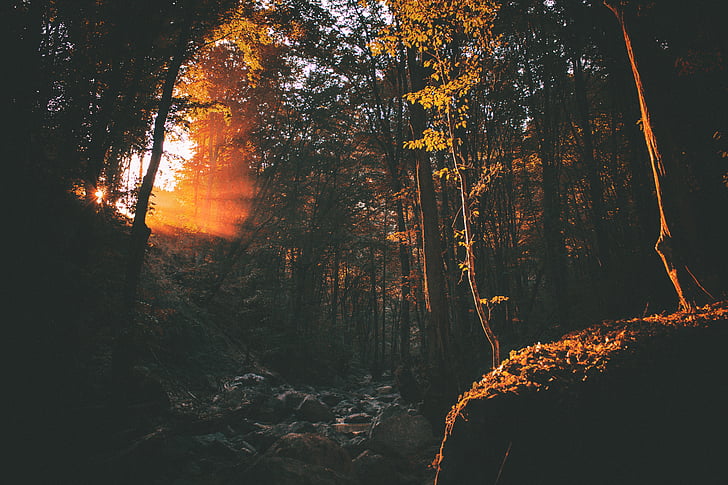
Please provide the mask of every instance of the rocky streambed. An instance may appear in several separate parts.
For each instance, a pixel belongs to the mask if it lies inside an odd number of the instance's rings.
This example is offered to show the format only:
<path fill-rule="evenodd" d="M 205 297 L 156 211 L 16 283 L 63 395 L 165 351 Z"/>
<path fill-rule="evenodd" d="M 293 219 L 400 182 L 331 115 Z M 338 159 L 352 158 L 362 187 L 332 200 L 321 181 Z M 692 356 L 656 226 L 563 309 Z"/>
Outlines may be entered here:
<path fill-rule="evenodd" d="M 173 413 L 146 434 L 136 437 L 122 448 L 95 458 L 91 467 L 97 480 L 101 476 L 105 483 L 313 485 L 421 485 L 432 483 L 434 473 L 428 467 L 436 453 L 438 441 L 429 422 L 397 393 L 390 379 L 375 381 L 368 375 L 353 377 L 332 387 L 296 386 L 283 382 L 275 376 L 250 373 L 224 380 L 217 392 L 202 402 L 194 400 L 176 402 Z"/>

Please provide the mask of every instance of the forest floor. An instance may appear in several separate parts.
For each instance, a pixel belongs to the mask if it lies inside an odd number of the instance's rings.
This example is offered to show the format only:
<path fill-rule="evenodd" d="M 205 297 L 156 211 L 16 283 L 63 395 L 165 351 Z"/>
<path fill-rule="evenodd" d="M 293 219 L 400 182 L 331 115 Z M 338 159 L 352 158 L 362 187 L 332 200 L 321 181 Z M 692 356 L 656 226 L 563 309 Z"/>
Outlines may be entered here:
<path fill-rule="evenodd" d="M 67 243 L 53 246 L 39 267 L 47 276 L 47 306 L 35 306 L 34 317 L 45 324 L 32 344 L 38 370 L 21 375 L 36 389 L 26 399 L 38 405 L 21 411 L 29 417 L 17 432 L 22 441 L 31 435 L 26 458 L 18 463 L 23 483 L 194 484 L 403 484 L 420 485 L 431 482 L 435 472 L 428 466 L 436 452 L 437 440 L 429 422 L 396 391 L 391 373 L 375 378 L 355 363 L 337 368 L 329 355 L 321 355 L 320 362 L 311 362 L 307 372 L 285 377 L 261 359 L 265 355 L 237 326 L 224 290 L 214 305 L 206 305 L 206 291 L 216 270 L 213 240 L 206 236 L 177 230 L 158 231 L 151 237 L 137 305 L 130 313 L 120 304 L 129 227 L 124 221 L 88 210 L 76 228 L 65 228 L 59 219 L 78 214 L 71 208 L 59 218 L 56 241 L 67 235 Z M 35 384 L 42 374 L 47 387 Z M 86 237 L 85 247 L 79 247 L 79 240 Z"/>
<path fill-rule="evenodd" d="M 80 250 L 77 237 L 60 221 L 54 241 L 66 239 L 65 246 L 56 244 L 37 266 L 48 275 L 45 280 L 33 280 L 38 292 L 47 294 L 47 304 L 27 312 L 50 323 L 32 328 L 39 336 L 28 345 L 38 357 L 26 380 L 33 387 L 22 402 L 32 402 L 32 417 L 18 424 L 34 458 L 23 470 L 26 484 L 43 475 L 39 483 L 76 483 L 225 484 L 229 483 L 274 484 L 422 485 L 432 483 L 435 471 L 427 465 L 438 455 L 439 430 L 418 413 L 417 404 L 403 401 L 390 374 L 378 379 L 355 365 L 338 368 L 323 355 L 321 365 L 312 367 L 309 380 L 284 376 L 261 362 L 259 350 L 218 311 L 202 304 L 213 266 L 205 238 L 172 231 L 152 237 L 138 304 L 130 315 L 119 305 L 128 227 L 98 214 L 87 216 L 76 232 L 93 235 Z M 668 443 L 663 430 L 680 430 L 680 440 L 698 442 L 700 453 L 709 454 L 708 436 L 683 423 L 726 432 L 725 419 L 715 420 L 726 391 L 724 351 L 728 305 L 724 301 L 701 309 L 697 315 L 665 314 L 630 320 L 604 322 L 554 340 L 513 352 L 500 368 L 477 382 L 455 405 L 447 423 L 452 434 L 443 450 L 444 483 L 465 483 L 483 473 L 483 464 L 492 464 L 499 477 L 510 452 L 509 465 L 500 483 L 575 483 L 564 470 L 585 475 L 606 464 L 591 455 L 586 460 L 580 450 L 588 447 L 610 459 L 626 459 L 609 452 L 613 447 L 637 452 L 645 437 L 629 428 L 650 423 L 648 430 Z M 658 483 L 648 478 L 670 474 L 648 474 L 631 464 L 617 483 Z M 584 438 L 585 433 L 604 437 L 604 427 L 616 429 L 599 446 Z M 553 470 L 540 478 L 511 471 L 535 468 Z M 652 455 L 643 459 L 652 470 L 663 462 Z M 459 433 L 467 414 L 474 431 Z M 673 451 L 665 455 L 678 462 L 685 457 Z M 711 483 L 712 467 L 699 476 Z M 119 358 L 126 363 L 121 372 L 113 364 Z M 689 466 L 701 465 L 693 452 Z M 519 448 L 524 439 L 537 445 Z M 485 456 L 471 454 L 472 449 L 484 450 Z M 565 414 L 577 417 L 564 424 Z M 489 403 L 479 413 L 477 403 Z"/>

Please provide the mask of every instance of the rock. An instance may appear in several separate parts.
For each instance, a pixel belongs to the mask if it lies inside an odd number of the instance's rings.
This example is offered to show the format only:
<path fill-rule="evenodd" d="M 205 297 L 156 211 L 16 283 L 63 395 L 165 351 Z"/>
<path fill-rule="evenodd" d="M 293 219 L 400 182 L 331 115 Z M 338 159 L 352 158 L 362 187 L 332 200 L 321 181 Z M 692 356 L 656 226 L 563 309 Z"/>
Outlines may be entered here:
<path fill-rule="evenodd" d="M 368 414 L 364 413 L 355 413 L 344 418 L 344 423 L 349 423 L 353 424 L 360 423 L 368 423 L 372 421 L 372 417 Z"/>
<path fill-rule="evenodd" d="M 332 422 L 335 420 L 335 416 L 329 407 L 311 395 L 308 395 L 300 404 L 296 410 L 296 413 L 300 418 L 310 422 Z"/>
<path fill-rule="evenodd" d="M 291 415 L 291 410 L 286 406 L 284 402 L 276 397 L 270 396 L 261 401 L 254 413 L 261 420 L 272 423 L 278 423 L 282 421 L 286 418 Z"/>
<path fill-rule="evenodd" d="M 348 436 L 356 436 L 364 434 L 368 434 L 371 428 L 371 423 L 367 422 L 362 423 L 335 423 L 330 426 L 338 433 Z"/>
<path fill-rule="evenodd" d="M 307 394 L 298 391 L 292 390 L 287 390 L 277 396 L 277 399 L 281 401 L 285 406 L 288 409 L 294 410 L 298 408 L 303 400 L 307 397 Z"/>
<path fill-rule="evenodd" d="M 267 449 L 280 438 L 290 433 L 300 433 L 315 432 L 314 426 L 308 422 L 294 422 L 292 423 L 281 423 L 271 426 L 269 425 L 257 424 L 258 429 L 242 436 L 242 439 L 252 444 L 258 452 L 263 452 Z"/>
<path fill-rule="evenodd" d="M 356 405 L 351 402 L 347 400 L 343 400 L 334 407 L 334 411 L 337 415 L 344 416 L 356 413 L 360 411 Z"/>
<path fill-rule="evenodd" d="M 362 411 L 368 414 L 373 415 L 377 415 L 380 411 L 382 407 L 382 403 L 377 400 L 372 398 L 368 398 L 361 401 L 358 406 Z"/>
<path fill-rule="evenodd" d="M 343 475 L 331 469 L 320 466 L 310 464 L 291 458 L 272 456 L 264 456 L 250 469 L 241 474 L 239 482 L 232 482 L 260 485 L 357 485 L 353 478 Z"/>
<path fill-rule="evenodd" d="M 344 400 L 344 396 L 335 392 L 327 391 L 320 394 L 320 400 L 328 406 L 332 407 L 336 406 Z"/>
<path fill-rule="evenodd" d="M 265 377 L 257 374 L 251 373 L 246 373 L 246 374 L 233 378 L 233 385 L 242 385 L 246 386 L 258 384 L 263 383 L 266 379 Z"/>
<path fill-rule="evenodd" d="M 229 442 L 238 450 L 242 452 L 247 455 L 254 455 L 258 453 L 257 449 L 252 444 L 247 442 L 240 436 L 234 436 L 229 438 Z"/>
<path fill-rule="evenodd" d="M 350 475 L 353 470 L 351 458 L 345 450 L 334 441 L 321 435 L 310 433 L 291 433 L 282 437 L 266 452 L 266 456 L 272 456 L 295 459 L 311 465 L 319 466 L 330 469 L 341 474 Z"/>
<path fill-rule="evenodd" d="M 726 483 L 725 457 L 728 453 L 728 442 L 725 437 L 728 426 L 728 388 L 725 340 L 728 336 L 726 320 L 712 323 L 708 328 L 680 327 L 680 323 L 608 322 L 566 337 L 564 341 L 523 349 L 499 372 L 473 385 L 473 393 L 456 404 L 461 411 L 445 444 L 438 483 L 445 485 L 470 485 L 494 482 L 498 476 L 501 484 L 542 483 L 608 485 Z M 581 360 L 558 357 L 557 351 L 567 352 L 568 347 L 604 352 L 603 343 L 624 333 L 632 332 L 625 348 L 600 356 L 605 366 L 582 378 L 568 377 L 585 371 Z M 512 376 L 519 372 L 519 387 L 512 386 Z M 541 382 L 550 386 L 539 389 Z"/>
<path fill-rule="evenodd" d="M 393 485 L 399 485 L 396 467 L 392 461 L 383 456 L 368 450 L 360 454 L 353 462 L 356 476 L 360 484 Z"/>
<path fill-rule="evenodd" d="M 381 422 L 395 416 L 406 414 L 408 414 L 408 410 L 402 406 L 396 405 L 390 405 L 383 408 L 379 414 L 376 417 L 374 421 L 374 426 Z"/>
<path fill-rule="evenodd" d="M 367 449 L 368 439 L 367 437 L 359 435 L 347 440 L 342 444 L 342 448 L 351 456 L 358 456 Z"/>
<path fill-rule="evenodd" d="M 399 400 L 399 395 L 395 394 L 387 394 L 385 395 L 381 395 L 377 397 L 378 400 L 383 403 L 390 403 L 395 402 L 398 398 Z"/>
<path fill-rule="evenodd" d="M 398 389 L 403 399 L 408 402 L 418 402 L 422 397 L 419 385 L 410 368 L 409 367 L 399 366 L 394 372 L 396 389 Z"/>
<path fill-rule="evenodd" d="M 414 455 L 436 442 L 430 423 L 424 416 L 418 415 L 413 416 L 408 414 L 397 413 L 394 415 L 380 420 L 372 428 L 369 444 L 369 448 L 384 455 L 406 457 Z"/>
<path fill-rule="evenodd" d="M 230 457 L 236 456 L 240 450 L 236 449 L 236 446 L 221 432 L 204 435 L 195 436 L 191 439 L 200 449 L 212 454 Z"/>
<path fill-rule="evenodd" d="M 391 385 L 383 385 L 385 386 L 381 386 L 376 389 L 376 394 L 379 395 L 386 395 L 391 394 L 395 391 Z"/>

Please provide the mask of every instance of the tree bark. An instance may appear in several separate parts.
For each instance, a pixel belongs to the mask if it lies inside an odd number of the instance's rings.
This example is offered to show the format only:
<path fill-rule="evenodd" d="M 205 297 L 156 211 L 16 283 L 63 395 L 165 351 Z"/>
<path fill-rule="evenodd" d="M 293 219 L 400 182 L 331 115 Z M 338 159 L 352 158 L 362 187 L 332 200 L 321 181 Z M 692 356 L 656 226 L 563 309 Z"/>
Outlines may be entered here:
<path fill-rule="evenodd" d="M 581 129 L 582 149 L 582 157 L 587 173 L 588 186 L 591 202 L 591 209 L 596 245 L 596 254 L 599 268 L 605 268 L 609 266 L 609 250 L 608 239 L 603 219 L 604 212 L 603 205 L 603 185 L 601 180 L 599 163 L 597 159 L 589 113 L 589 106 L 586 89 L 584 72 L 579 58 L 575 55 L 573 59 L 574 73 L 574 93 L 576 102 L 578 121 Z"/>
<path fill-rule="evenodd" d="M 151 230 L 146 224 L 146 217 L 155 180 L 163 152 L 165 133 L 165 124 L 171 107 L 174 88 L 178 74 L 187 52 L 187 44 L 188 38 L 186 33 L 182 33 L 175 53 L 168 66 L 163 85 L 153 132 L 153 144 L 150 163 L 141 185 L 135 210 L 135 214 L 131 233 L 130 250 L 125 284 L 124 299 L 127 306 L 131 307 L 136 296 L 137 287 L 143 264 L 146 247 Z"/>
<path fill-rule="evenodd" d="M 605 1 L 604 5 L 611 10 L 617 19 L 622 33 L 636 88 L 639 102 L 642 128 L 649 155 L 658 207 L 660 227 L 655 249 L 663 263 L 664 267 L 676 293 L 680 310 L 686 312 L 694 312 L 696 308 L 696 303 L 702 294 L 711 298 L 710 294 L 703 286 L 687 265 L 687 256 L 680 242 L 677 232 L 672 234 L 680 229 L 675 222 L 666 200 L 666 187 L 669 175 L 666 169 L 662 153 L 659 145 L 649 107 L 645 90 L 630 37 L 625 20 L 624 9 Z"/>
<path fill-rule="evenodd" d="M 422 228 L 422 236 L 425 300 L 430 319 L 428 323 L 428 353 L 431 359 L 439 360 L 443 364 L 448 361 L 449 320 L 440 236 L 438 209 L 429 156 L 423 149 L 414 150 L 417 190 Z M 421 138 L 425 128 L 425 110 L 418 104 L 413 103 L 409 104 L 412 139 Z M 414 52 L 410 50 L 408 54 L 408 66 L 412 91 L 416 92 L 424 87 L 424 80 Z"/>

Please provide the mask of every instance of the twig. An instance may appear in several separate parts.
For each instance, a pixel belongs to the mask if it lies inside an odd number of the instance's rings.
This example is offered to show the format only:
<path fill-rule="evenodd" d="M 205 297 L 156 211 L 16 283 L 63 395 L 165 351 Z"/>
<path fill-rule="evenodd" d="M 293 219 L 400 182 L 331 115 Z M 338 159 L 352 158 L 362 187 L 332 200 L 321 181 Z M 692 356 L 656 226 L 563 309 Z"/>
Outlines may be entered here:
<path fill-rule="evenodd" d="M 506 462 L 509 456 L 512 446 L 512 441 L 510 441 L 507 449 L 499 469 L 494 485 L 497 485 L 500 479 Z"/>

